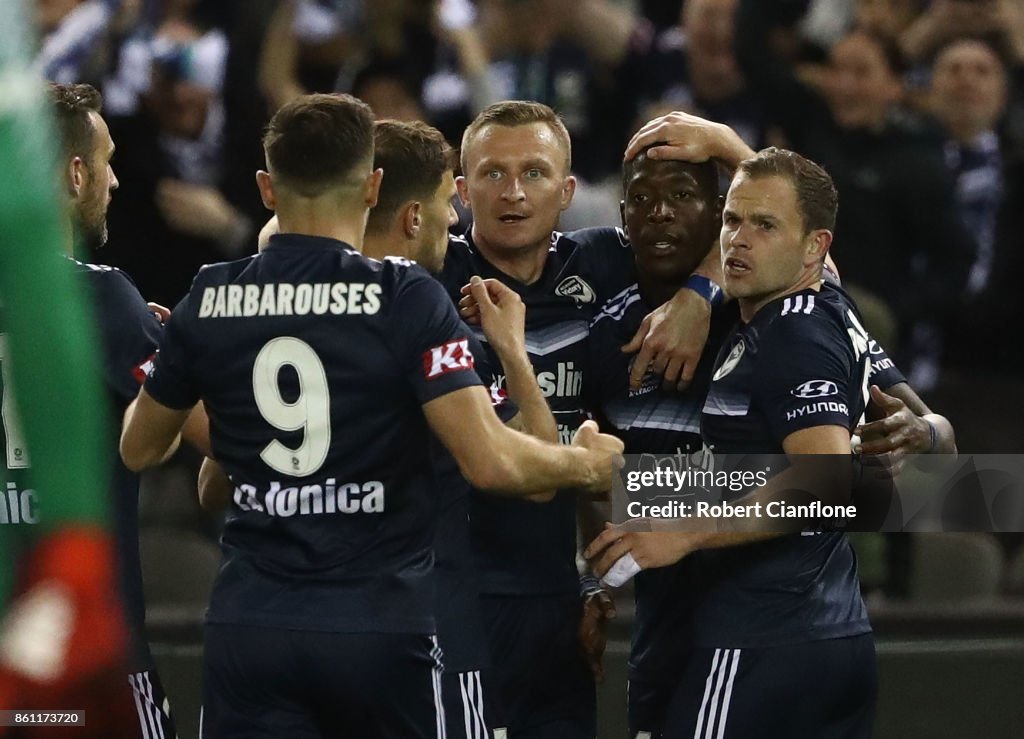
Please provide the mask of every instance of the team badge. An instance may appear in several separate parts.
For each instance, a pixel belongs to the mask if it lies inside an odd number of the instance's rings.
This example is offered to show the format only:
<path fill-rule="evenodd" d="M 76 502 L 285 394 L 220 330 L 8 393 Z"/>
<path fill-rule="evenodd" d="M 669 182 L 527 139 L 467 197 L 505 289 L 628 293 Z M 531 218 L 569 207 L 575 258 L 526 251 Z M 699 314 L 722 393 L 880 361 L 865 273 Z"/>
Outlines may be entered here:
<path fill-rule="evenodd" d="M 726 376 L 735 369 L 743 355 L 745 350 L 745 344 L 742 338 L 731 351 L 723 363 L 716 371 L 713 377 L 713 381 L 717 381 Z"/>
<path fill-rule="evenodd" d="M 592 287 L 578 276 L 574 275 L 566 278 L 556 286 L 554 291 L 556 295 L 573 299 L 577 304 L 587 304 L 596 302 L 596 294 Z"/>

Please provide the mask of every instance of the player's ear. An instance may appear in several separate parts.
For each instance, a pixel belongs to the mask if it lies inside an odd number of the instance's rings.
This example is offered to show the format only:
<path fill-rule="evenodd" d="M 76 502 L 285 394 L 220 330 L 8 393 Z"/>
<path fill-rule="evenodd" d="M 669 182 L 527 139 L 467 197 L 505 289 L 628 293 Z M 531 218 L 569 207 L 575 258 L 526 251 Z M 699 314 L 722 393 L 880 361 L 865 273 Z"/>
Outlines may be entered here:
<path fill-rule="evenodd" d="M 415 238 L 420 232 L 422 221 L 422 204 L 418 201 L 412 201 L 403 208 L 401 215 L 401 221 L 404 234 L 410 238 Z"/>
<path fill-rule="evenodd" d="M 458 196 L 464 207 L 471 207 L 467 179 L 463 176 L 459 176 L 455 178 L 455 182 Z"/>
<path fill-rule="evenodd" d="M 370 174 L 365 183 L 364 196 L 364 201 L 368 208 L 375 207 L 378 201 L 379 192 L 383 176 L 383 168 L 378 168 Z"/>
<path fill-rule="evenodd" d="M 68 194 L 75 198 L 79 196 L 84 185 L 86 176 L 86 166 L 84 161 L 81 157 L 75 156 L 68 162 L 67 175 Z"/>
<path fill-rule="evenodd" d="M 823 261 L 829 249 L 832 242 L 833 236 L 832 232 L 826 229 L 818 229 L 809 233 L 805 242 L 806 246 L 805 257 L 805 264 L 809 266 Z"/>
<path fill-rule="evenodd" d="M 570 175 L 566 177 L 563 183 L 561 195 L 561 205 L 560 210 L 566 210 L 571 204 L 576 189 L 577 181 L 575 177 Z"/>
<path fill-rule="evenodd" d="M 620 199 L 619 206 L 619 213 L 623 231 L 628 238 L 629 234 L 627 225 L 625 217 L 625 201 Z"/>
<path fill-rule="evenodd" d="M 267 210 L 276 211 L 276 196 L 274 191 L 270 174 L 266 171 L 262 170 L 258 170 L 256 174 L 256 180 L 262 201 Z"/>

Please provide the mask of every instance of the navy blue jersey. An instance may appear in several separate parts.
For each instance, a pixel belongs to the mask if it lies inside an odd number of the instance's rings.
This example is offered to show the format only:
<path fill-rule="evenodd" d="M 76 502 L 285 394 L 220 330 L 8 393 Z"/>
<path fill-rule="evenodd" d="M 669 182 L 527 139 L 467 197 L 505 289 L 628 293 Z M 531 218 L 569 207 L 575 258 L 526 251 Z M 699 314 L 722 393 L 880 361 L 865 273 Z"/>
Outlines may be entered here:
<path fill-rule="evenodd" d="M 862 327 L 851 301 L 840 291 L 824 287 L 819 291 L 808 289 L 779 298 L 760 309 L 748 324 L 741 324 L 721 348 L 703 413 L 702 432 L 706 444 L 716 453 L 783 453 L 782 440 L 798 430 L 833 424 L 851 430 L 861 419 L 866 403 L 871 358 L 869 337 Z M 860 595 L 855 557 L 844 532 L 826 532 L 784 536 L 761 543 L 702 552 L 702 571 L 714 583 L 696 608 L 697 644 L 704 647 L 762 647 L 857 635 L 870 631 L 866 610 Z"/>
<path fill-rule="evenodd" d="M 605 303 L 591 324 L 590 333 L 591 361 L 594 369 L 590 377 L 590 391 L 612 433 L 623 439 L 627 454 L 692 452 L 701 450 L 700 420 L 706 389 L 709 384 L 717 349 L 734 324 L 738 314 L 733 303 L 718 307 L 713 311 L 707 347 L 702 355 L 690 387 L 684 392 L 662 390 L 662 377 L 650 371 L 644 376 L 640 390 L 631 390 L 629 378 L 635 356 L 624 354 L 620 348 L 632 339 L 645 317 L 654 309 L 641 296 L 639 287 L 635 282 Z"/>
<path fill-rule="evenodd" d="M 605 303 L 591 324 L 590 339 L 593 396 L 601 412 L 604 430 L 623 439 L 626 454 L 664 454 L 690 453 L 701 449 L 700 416 L 717 349 L 737 318 L 735 303 L 714 309 L 708 343 L 691 384 L 685 392 L 663 390 L 661 377 L 650 372 L 644 377 L 642 387 L 634 392 L 628 384 L 634 355 L 625 355 L 620 348 L 632 338 L 646 315 L 654 309 L 642 297 L 635 282 Z M 699 595 L 701 585 L 700 552 L 672 566 L 642 571 L 634 579 L 636 608 L 629 661 L 632 674 L 650 677 L 677 673 L 679 664 L 684 662 L 683 651 L 691 644 L 693 604 Z"/>
<path fill-rule="evenodd" d="M 102 357 L 103 375 L 111 406 L 116 431 L 128 405 L 136 396 L 155 355 L 162 331 L 159 319 L 153 314 L 129 277 L 119 270 L 105 266 L 76 263 L 86 280 L 102 338 Z M 145 609 L 138 539 L 139 531 L 138 509 L 139 477 L 124 466 L 117 448 L 116 432 L 110 443 L 111 479 L 121 586 L 132 637 L 132 671 L 138 671 L 150 667 L 152 662 L 145 633 Z"/>
<path fill-rule="evenodd" d="M 432 553 L 437 507 L 431 463 L 430 434 L 420 406 L 452 391 L 479 384 L 465 328 L 440 285 L 421 268 L 405 260 L 372 261 L 332 239 L 282 234 L 259 256 L 204 268 L 172 316 L 146 388 L 156 400 L 172 408 L 187 408 L 202 397 L 209 415 L 213 452 L 236 487 L 221 542 L 225 558 L 212 595 L 207 621 L 341 632 L 429 633 L 434 631 Z"/>
<path fill-rule="evenodd" d="M 492 266 L 473 245 L 471 235 L 451 238 L 441 278 L 454 302 L 459 301 L 459 290 L 474 275 L 499 280 L 519 293 L 526 306 L 526 347 L 540 387 L 553 412 L 562 442 L 570 443 L 573 433 L 587 417 L 583 395 L 588 362 L 587 341 L 590 319 L 613 285 L 617 285 L 633 257 L 615 229 L 590 229 L 565 234 L 554 232 L 541 278 L 527 286 Z M 576 567 L 576 501 L 574 493 L 558 492 L 553 500 L 543 504 L 478 493 L 471 497 L 471 530 L 474 552 L 481 569 L 481 593 L 523 595 L 555 594 L 579 591 Z M 497 374 L 485 379 L 503 392 L 504 380 L 497 357 L 478 331 L 488 353 L 489 364 Z"/>
<path fill-rule="evenodd" d="M 102 349 L 100 357 L 112 422 L 117 425 L 128 405 L 136 396 L 156 350 L 162 327 L 127 275 L 116 268 L 67 260 L 83 283 L 94 312 Z M 110 486 L 119 569 L 119 581 L 132 638 L 131 671 L 146 670 L 153 664 L 145 637 L 145 612 L 138 541 L 138 511 L 139 477 L 124 466 L 118 453 L 116 429 L 112 428 L 109 443 Z M 0 523 L 38 523 L 40 516 L 30 484 L 29 454 L 25 448 L 13 400 L 9 392 L 5 337 L 0 333 L 0 364 L 3 370 L 3 440 L 6 451 L 7 473 L 4 492 L 0 496 Z"/>
<path fill-rule="evenodd" d="M 884 391 L 897 384 L 907 382 L 906 378 L 896 365 L 882 345 L 869 336 L 868 341 L 868 348 L 871 359 L 869 378 L 869 384 L 877 385 Z M 842 287 L 838 276 L 826 265 L 823 273 L 822 290 L 835 292 L 839 293 L 853 311 L 858 321 L 863 324 L 862 318 L 858 308 L 855 303 Z"/>

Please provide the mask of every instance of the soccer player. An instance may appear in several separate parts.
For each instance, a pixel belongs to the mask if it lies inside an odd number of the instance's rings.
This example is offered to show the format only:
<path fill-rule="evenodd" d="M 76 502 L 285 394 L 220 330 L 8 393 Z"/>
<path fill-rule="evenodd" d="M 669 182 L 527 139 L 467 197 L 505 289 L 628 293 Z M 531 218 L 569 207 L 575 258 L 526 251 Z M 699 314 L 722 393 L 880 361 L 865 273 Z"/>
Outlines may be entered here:
<path fill-rule="evenodd" d="M 590 327 L 595 393 L 603 418 L 625 443 L 627 453 L 672 454 L 700 450 L 699 421 L 715 355 L 737 315 L 735 302 L 717 307 L 712 318 L 708 349 L 697 370 L 695 379 L 684 394 L 662 389 L 660 381 L 649 372 L 639 390 L 631 390 L 629 358 L 618 351 L 622 336 L 631 336 L 650 310 L 673 292 L 717 241 L 721 210 L 716 169 L 710 157 L 732 170 L 741 159 L 753 154 L 728 127 L 683 114 L 673 114 L 677 119 L 660 119 L 658 131 L 624 165 L 623 217 L 636 262 L 630 285 L 607 302 Z M 628 698 L 631 735 L 661 736 L 666 708 L 691 648 L 693 606 L 701 591 L 702 577 L 696 558 L 689 557 L 674 565 L 654 568 L 649 561 L 636 579 L 636 617 L 633 631 Z M 875 389 L 876 399 L 892 415 L 865 426 L 868 436 L 882 428 L 887 436 L 864 445 L 885 444 L 884 451 L 929 451 L 929 423 L 908 411 L 903 401 Z M 918 408 L 923 406 L 879 345 L 870 341 L 874 383 Z M 949 427 L 944 418 L 934 415 L 935 423 Z M 700 159 L 701 165 L 673 159 Z M 601 539 L 614 540 L 618 534 L 605 534 Z"/>
<path fill-rule="evenodd" d="M 269 171 L 256 175 L 264 203 L 276 212 L 282 230 L 257 257 L 206 267 L 171 317 L 152 373 L 127 415 L 120 449 L 129 468 L 142 468 L 164 457 L 192 405 L 202 397 L 210 414 L 212 450 L 236 486 L 222 541 L 226 559 L 210 599 L 204 653 L 204 730 L 212 735 L 406 737 L 444 736 L 433 606 L 432 551 L 435 508 L 428 429 L 453 453 L 464 476 L 477 487 L 524 495 L 560 488 L 607 489 L 621 443 L 584 425 L 570 449 L 546 444 L 501 425 L 473 368 L 467 333 L 443 290 L 420 268 L 404 260 L 371 261 L 359 254 L 369 210 L 376 202 L 382 172 L 373 170 L 373 121 L 368 107 L 349 96 L 311 95 L 284 106 L 273 117 L 264 139 Z"/>
<path fill-rule="evenodd" d="M 852 431 L 867 404 L 867 378 L 871 361 L 868 338 L 844 294 L 823 286 L 822 273 L 836 211 L 836 194 L 830 178 L 821 168 L 791 152 L 769 149 L 742 163 L 726 198 L 721 236 L 725 288 L 737 297 L 741 323 L 721 349 L 702 416 L 702 438 L 717 453 L 741 452 L 849 455 Z M 694 564 L 703 577 L 693 611 L 693 650 L 665 718 L 665 735 L 752 736 L 769 726 L 780 736 L 869 736 L 877 680 L 873 641 L 857 581 L 855 560 L 844 533 L 826 532 L 809 536 L 735 533 L 653 535 L 664 549 L 664 565 L 701 549 Z M 812 403 L 793 391 L 812 379 L 832 383 L 837 403 Z M 620 539 L 612 548 L 632 545 Z"/>
<path fill-rule="evenodd" d="M 586 229 L 569 233 L 556 232 L 559 214 L 570 204 L 576 182 L 570 174 L 571 146 L 568 133 L 551 108 L 535 103 L 508 100 L 485 109 L 464 133 L 461 152 L 464 176 L 457 181 L 461 199 L 473 212 L 473 225 L 463 238 L 451 238 L 442 278 L 455 301 L 473 274 L 496 279 L 518 292 L 526 305 L 527 346 L 537 379 L 555 415 L 563 442 L 586 417 L 584 389 L 589 380 L 588 324 L 598 307 L 622 288 L 624 276 L 632 273 L 632 256 L 620 230 Z M 489 689 L 489 712 L 495 725 L 523 737 L 593 737 L 596 731 L 594 677 L 599 674 L 604 622 L 614 613 L 610 598 L 584 580 L 581 588 L 576 571 L 576 502 L 574 496 L 563 492 L 541 507 L 491 496 L 471 497 L 473 545 L 481 568 L 481 592 L 493 663 L 494 689 Z M 696 318 L 708 319 L 709 302 L 692 288 L 681 290 L 640 326 L 636 336 L 622 338 L 628 351 L 640 351 L 636 363 L 675 380 L 689 381 L 706 338 L 688 330 Z M 585 541 L 597 534 L 587 517 L 580 515 Z M 473 317 L 472 299 L 466 299 L 462 315 Z"/>
<path fill-rule="evenodd" d="M 108 204 L 119 183 L 110 164 L 115 147 L 101 113 L 102 98 L 90 85 L 54 85 L 49 86 L 50 102 L 60 139 L 59 180 L 65 252 L 73 269 L 85 283 L 102 338 L 103 376 L 113 417 L 119 418 L 138 392 L 147 367 L 155 353 L 162 326 L 128 276 L 114 268 L 73 261 L 76 246 L 83 249 L 102 247 L 107 239 L 106 215 Z M 125 687 L 127 696 L 129 685 L 138 716 L 134 734 L 145 738 L 157 732 L 170 737 L 176 734 L 172 715 L 145 637 L 145 613 L 138 545 L 138 476 L 125 468 L 117 454 L 115 439 L 107 439 L 107 463 L 111 465 L 111 487 L 121 591 L 130 629 L 129 675 Z M 23 506 L 25 519 L 40 512 Z"/>
<path fill-rule="evenodd" d="M 441 503 L 434 548 L 437 577 L 435 600 L 438 638 L 443 654 L 442 694 L 449 738 L 479 739 L 492 736 L 483 698 L 490 667 L 479 598 L 479 579 L 469 539 L 469 485 L 460 474 L 453 458 L 441 447 L 434 454 L 435 483 Z M 434 274 L 440 273 L 448 243 L 448 227 L 458 221 L 451 200 L 455 197 L 454 154 L 439 131 L 421 123 L 376 122 L 374 166 L 385 171 L 378 202 L 369 215 L 363 253 L 368 257 L 406 256 Z M 468 334 L 477 372 L 490 387 L 499 417 L 512 427 L 549 441 L 557 441 L 556 423 L 533 375 L 524 340 L 525 306 L 516 292 L 494 279 L 485 284 L 474 280 L 473 290 L 482 306 L 482 329 L 504 372 L 504 383 L 500 390 L 488 366 L 487 356 L 474 335 Z"/>
<path fill-rule="evenodd" d="M 435 485 L 441 500 L 434 550 L 437 579 L 435 600 L 438 638 L 443 654 L 442 692 L 449 739 L 491 735 L 483 701 L 489 662 L 480 609 L 478 576 L 469 540 L 469 488 L 450 455 L 441 446 L 434 455 Z M 455 154 L 439 131 L 425 124 L 378 119 L 374 127 L 374 167 L 384 171 L 377 203 L 370 211 L 363 246 L 364 255 L 378 260 L 401 256 L 417 262 L 434 275 L 440 272 L 448 244 L 448 228 L 458 220 L 452 204 L 456 189 L 453 175 Z M 517 293 L 494 279 L 473 287 L 483 306 L 482 327 L 489 345 L 495 350 L 503 372 L 500 389 L 488 367 L 486 354 L 473 334 L 468 337 L 476 371 L 492 389 L 492 399 L 500 418 L 514 428 L 548 441 L 557 440 L 556 424 L 533 374 L 524 341 L 525 308 Z M 225 508 L 230 499 L 231 485 L 225 478 L 220 480 L 221 502 L 214 503 L 210 484 L 201 489 L 204 507 Z M 263 230 L 269 234 L 278 230 L 276 218 Z M 207 459 L 203 479 L 209 482 L 213 479 Z"/>

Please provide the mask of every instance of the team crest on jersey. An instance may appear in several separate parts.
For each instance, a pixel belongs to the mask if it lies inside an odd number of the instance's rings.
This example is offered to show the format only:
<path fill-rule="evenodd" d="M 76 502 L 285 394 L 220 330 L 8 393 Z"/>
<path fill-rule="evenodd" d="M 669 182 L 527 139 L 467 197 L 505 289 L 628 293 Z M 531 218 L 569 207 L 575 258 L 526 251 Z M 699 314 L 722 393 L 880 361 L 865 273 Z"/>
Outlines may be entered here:
<path fill-rule="evenodd" d="M 723 378 L 733 371 L 740 361 L 745 351 L 745 344 L 742 338 L 731 351 L 723 363 L 716 371 L 713 377 L 713 381 L 717 381 Z"/>
<path fill-rule="evenodd" d="M 577 304 L 587 304 L 596 302 L 596 294 L 592 287 L 586 282 L 578 276 L 573 275 L 565 279 L 556 286 L 554 291 L 556 295 L 573 299 Z"/>
<path fill-rule="evenodd" d="M 462 339 L 449 342 L 439 346 L 432 348 L 423 354 L 423 362 L 426 379 L 433 379 L 453 371 L 468 370 L 474 368 L 474 358 L 468 347 L 468 339 Z"/>
<path fill-rule="evenodd" d="M 803 383 L 791 391 L 792 395 L 799 398 L 818 398 L 831 396 L 838 394 L 838 387 L 835 382 L 824 380 L 812 380 Z"/>

